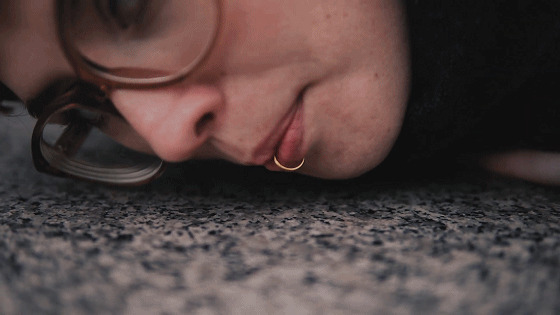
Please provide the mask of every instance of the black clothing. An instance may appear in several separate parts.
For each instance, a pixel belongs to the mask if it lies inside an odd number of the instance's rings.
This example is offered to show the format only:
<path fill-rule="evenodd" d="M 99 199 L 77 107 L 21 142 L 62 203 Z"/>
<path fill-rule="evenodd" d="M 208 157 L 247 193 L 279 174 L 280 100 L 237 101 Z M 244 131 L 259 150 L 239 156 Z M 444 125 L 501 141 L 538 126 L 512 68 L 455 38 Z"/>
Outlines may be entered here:
<path fill-rule="evenodd" d="M 440 0 L 434 1 L 406 0 L 412 62 L 412 90 L 402 131 L 386 164 L 420 161 L 434 157 L 445 158 L 462 154 L 510 148 L 529 148 L 560 151 L 560 0 Z"/>

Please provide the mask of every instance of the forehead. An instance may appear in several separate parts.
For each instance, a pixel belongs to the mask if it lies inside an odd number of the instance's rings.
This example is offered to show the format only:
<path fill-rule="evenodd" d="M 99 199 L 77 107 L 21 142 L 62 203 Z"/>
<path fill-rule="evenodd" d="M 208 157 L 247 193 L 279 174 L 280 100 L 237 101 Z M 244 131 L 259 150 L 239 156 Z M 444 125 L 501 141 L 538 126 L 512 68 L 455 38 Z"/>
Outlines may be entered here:
<path fill-rule="evenodd" d="M 41 90 L 44 85 L 55 77 L 59 77 L 63 73 L 71 73 L 71 69 L 66 60 L 58 42 L 54 13 L 54 0 L 50 1 L 44 0 L 39 1 L 31 0 L 10 0 L 2 2 L 2 12 L 9 12 L 9 14 L 1 14 L 7 18 L 0 21 L 1 34 L 0 32 L 0 80 L 24 100 L 28 99 L 34 94 Z"/>

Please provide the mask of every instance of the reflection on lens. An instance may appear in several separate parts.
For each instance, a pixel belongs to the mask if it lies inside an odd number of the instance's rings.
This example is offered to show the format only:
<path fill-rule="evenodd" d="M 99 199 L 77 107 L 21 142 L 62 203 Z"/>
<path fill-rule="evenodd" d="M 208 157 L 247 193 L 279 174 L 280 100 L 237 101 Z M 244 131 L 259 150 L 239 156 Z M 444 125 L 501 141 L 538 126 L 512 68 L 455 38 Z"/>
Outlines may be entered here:
<path fill-rule="evenodd" d="M 41 150 L 43 155 L 50 165 L 66 173 L 81 178 L 101 182 L 116 184 L 132 184 L 148 180 L 157 174 L 163 165 L 162 161 L 156 157 L 132 150 L 114 140 L 102 130 L 107 127 L 104 123 L 107 114 L 102 114 L 80 107 L 74 106 L 58 112 L 50 117 L 43 130 Z"/>
<path fill-rule="evenodd" d="M 118 167 L 126 167 L 134 164 L 140 160 L 153 159 L 153 157 L 130 149 L 116 142 L 98 129 L 93 126 L 81 145 L 77 147 L 75 152 L 72 152 L 72 158 L 90 164 L 113 168 Z M 62 137 L 65 131 L 73 128 L 52 124 L 46 126 L 44 134 L 44 139 L 47 144 L 55 148 L 63 153 L 68 153 L 71 149 L 56 144 L 58 139 Z"/>

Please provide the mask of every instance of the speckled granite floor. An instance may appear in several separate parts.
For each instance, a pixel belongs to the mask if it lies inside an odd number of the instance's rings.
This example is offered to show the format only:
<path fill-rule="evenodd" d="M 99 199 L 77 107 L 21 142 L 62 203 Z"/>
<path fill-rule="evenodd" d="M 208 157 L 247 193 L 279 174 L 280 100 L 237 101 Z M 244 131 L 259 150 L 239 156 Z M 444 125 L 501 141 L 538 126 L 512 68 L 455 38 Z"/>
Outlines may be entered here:
<path fill-rule="evenodd" d="M 39 175 L 32 169 L 28 145 L 29 121 L 22 118 L 1 118 L 0 126 L 0 314 L 71 314 L 108 313 L 145 314 L 165 313 L 220 314 L 374 314 L 378 313 L 519 314 L 560 314 L 560 190 L 468 173 L 423 179 L 366 180 L 332 183 L 291 176 L 277 176 L 262 170 L 233 167 L 221 164 L 174 167 L 168 175 L 153 185 L 135 189 L 115 189 Z"/>

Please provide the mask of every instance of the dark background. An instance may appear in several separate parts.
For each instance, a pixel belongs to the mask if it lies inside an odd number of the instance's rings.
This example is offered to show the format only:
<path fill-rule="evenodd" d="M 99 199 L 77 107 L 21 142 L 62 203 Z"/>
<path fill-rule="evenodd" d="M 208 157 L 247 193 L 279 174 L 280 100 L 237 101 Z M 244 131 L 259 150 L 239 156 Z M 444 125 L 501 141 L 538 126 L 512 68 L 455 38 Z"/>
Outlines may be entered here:
<path fill-rule="evenodd" d="M 118 189 L 51 177 L 36 173 L 32 166 L 29 149 L 31 121 L 21 115 L 0 120 L 0 314 L 46 313 L 125 313 L 284 314 L 420 313 L 560 314 L 560 194 L 558 189 L 488 176 L 473 169 L 462 171 L 447 169 L 432 176 L 430 172 L 376 176 L 343 182 L 325 182 L 298 176 L 274 174 L 258 168 L 240 168 L 221 163 L 195 163 L 172 167 L 165 176 L 152 185 L 131 189 Z"/>

